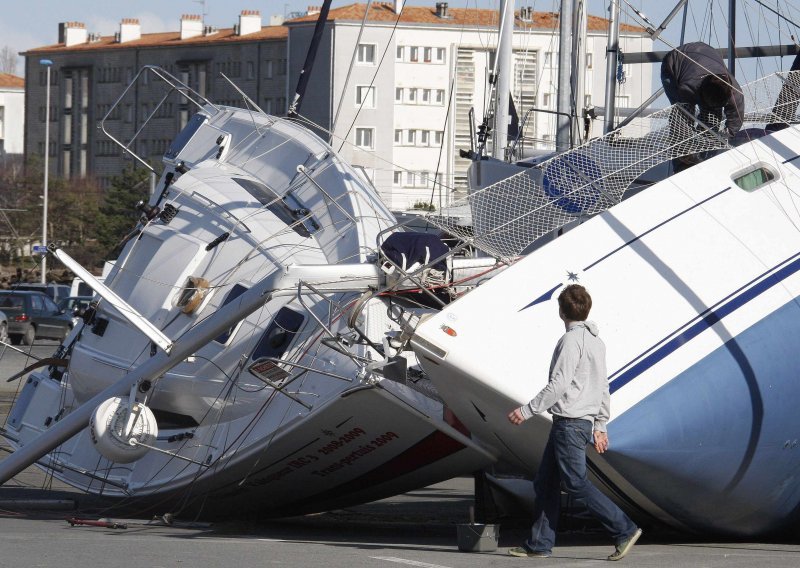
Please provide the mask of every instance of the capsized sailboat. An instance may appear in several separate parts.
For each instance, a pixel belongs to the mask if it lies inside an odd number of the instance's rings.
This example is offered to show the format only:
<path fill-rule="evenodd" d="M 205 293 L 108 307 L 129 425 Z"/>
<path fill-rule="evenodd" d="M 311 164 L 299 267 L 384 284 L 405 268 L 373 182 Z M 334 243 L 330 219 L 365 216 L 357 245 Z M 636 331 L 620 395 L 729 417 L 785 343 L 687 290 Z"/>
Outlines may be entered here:
<path fill-rule="evenodd" d="M 370 184 L 313 133 L 293 121 L 263 114 L 245 97 L 248 109 L 214 105 L 159 67 L 147 67 L 138 75 L 162 80 L 198 109 L 163 157 L 165 168 L 151 201 L 140 206 L 142 217 L 104 283 L 96 282 L 60 249 L 54 254 L 90 282 L 98 295 L 91 311 L 57 351 L 58 364 L 31 373 L 12 409 L 3 435 L 16 450 L 0 464 L 2 482 L 36 461 L 56 477 L 89 493 L 180 511 L 190 509 L 235 514 L 254 511 L 267 516 L 326 510 L 378 498 L 476 470 L 496 458 L 474 442 L 442 402 L 407 347 L 408 332 L 423 316 L 437 310 L 430 277 L 440 292 L 469 287 L 472 277 L 495 269 L 494 259 L 450 259 L 435 272 L 413 268 L 436 258 L 426 246 L 420 261 L 382 252 L 400 229 Z"/>
<path fill-rule="evenodd" d="M 744 87 L 746 102 L 745 128 L 734 147 L 674 106 L 629 125 L 473 193 L 466 201 L 472 207 L 475 245 L 513 261 L 526 247 L 535 249 L 504 272 L 420 324 L 412 341 L 421 362 L 442 397 L 476 437 L 516 467 L 535 472 L 549 429 L 550 416 L 536 416 L 518 428 L 506 420 L 507 412 L 531 399 L 544 385 L 553 346 L 563 331 L 556 301 L 561 286 L 575 281 L 587 286 L 595 302 L 590 318 L 598 322 L 607 347 L 611 397 L 610 450 L 601 456 L 590 451 L 590 468 L 597 484 L 635 516 L 654 519 L 682 529 L 754 535 L 791 526 L 800 511 L 798 427 L 798 355 L 800 272 L 800 171 L 800 133 L 797 112 L 800 96 L 800 73 L 775 74 Z M 636 179 L 659 163 L 701 151 L 711 158 L 648 187 L 631 190 Z"/>

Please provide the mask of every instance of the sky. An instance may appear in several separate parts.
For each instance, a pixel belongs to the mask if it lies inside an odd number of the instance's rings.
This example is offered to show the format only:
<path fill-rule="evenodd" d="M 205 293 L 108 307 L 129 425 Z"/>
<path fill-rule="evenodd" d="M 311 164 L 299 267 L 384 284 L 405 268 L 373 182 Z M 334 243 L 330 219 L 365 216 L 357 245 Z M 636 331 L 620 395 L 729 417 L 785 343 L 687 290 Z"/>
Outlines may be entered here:
<path fill-rule="evenodd" d="M 232 27 L 242 9 L 258 9 L 265 24 L 271 15 L 305 10 L 308 5 L 321 5 L 321 0 L 45 0 L 0 0 L 0 50 L 6 45 L 19 52 L 32 48 L 57 43 L 58 22 L 77 21 L 85 23 L 89 32 L 110 35 L 118 31 L 121 18 L 139 18 L 143 33 L 178 31 L 181 14 L 199 14 L 205 11 L 205 23 L 221 28 Z M 726 41 L 727 8 L 728 0 L 690 0 L 690 13 L 686 37 L 693 39 L 700 38 L 714 45 L 724 45 Z M 797 30 L 785 22 L 778 24 L 774 16 L 759 6 L 755 0 L 738 0 L 741 5 L 737 27 L 739 38 L 748 34 L 748 30 L 754 30 L 758 43 L 792 43 L 791 34 L 800 40 Z M 622 0 L 623 21 L 639 24 L 633 17 L 632 5 L 644 13 L 657 26 L 667 15 L 678 0 Z M 560 0 L 517 0 L 517 6 L 531 6 L 537 11 L 558 11 Z M 678 43 L 680 15 L 665 33 L 666 42 L 657 42 L 654 49 L 665 50 Z M 449 0 L 450 7 L 470 7 L 495 8 L 500 0 Z M 794 22 L 800 22 L 800 11 L 791 9 L 786 0 L 759 0 L 768 5 L 779 6 Z M 590 14 L 606 17 L 608 0 L 588 0 Z M 409 0 L 406 4 L 433 6 L 437 0 Z M 341 6 L 364 0 L 334 0 L 333 7 Z M 20 57 L 15 74 L 24 75 L 24 65 Z M 741 40 L 743 44 L 757 43 Z"/>

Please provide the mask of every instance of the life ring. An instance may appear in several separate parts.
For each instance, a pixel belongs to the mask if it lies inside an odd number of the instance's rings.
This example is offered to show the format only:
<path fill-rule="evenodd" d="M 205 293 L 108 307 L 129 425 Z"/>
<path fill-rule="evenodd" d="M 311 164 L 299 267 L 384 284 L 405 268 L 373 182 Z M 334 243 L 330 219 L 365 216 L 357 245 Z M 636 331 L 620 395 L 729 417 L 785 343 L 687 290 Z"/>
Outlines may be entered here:
<path fill-rule="evenodd" d="M 115 463 L 129 463 L 140 459 L 148 452 L 148 448 L 133 442 L 149 445 L 154 443 L 158 435 L 158 426 L 154 414 L 148 407 L 141 403 L 135 402 L 132 407 L 134 416 L 132 425 L 128 424 L 129 406 L 128 397 L 115 397 L 106 400 L 95 409 L 90 422 L 90 434 L 96 450 L 104 457 Z"/>

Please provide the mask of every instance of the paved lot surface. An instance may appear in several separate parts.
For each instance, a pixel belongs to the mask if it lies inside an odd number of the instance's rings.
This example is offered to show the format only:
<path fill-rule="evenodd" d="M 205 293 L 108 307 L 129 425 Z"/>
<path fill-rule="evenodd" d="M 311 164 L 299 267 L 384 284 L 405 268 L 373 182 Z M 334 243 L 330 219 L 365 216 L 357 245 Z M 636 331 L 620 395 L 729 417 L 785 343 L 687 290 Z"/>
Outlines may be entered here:
<path fill-rule="evenodd" d="M 598 530 L 562 532 L 552 559 L 519 559 L 506 556 L 507 549 L 524 540 L 527 530 L 524 520 L 501 522 L 499 549 L 495 552 L 463 553 L 457 549 L 456 525 L 467 522 L 474 481 L 469 478 L 459 478 L 370 504 L 323 514 L 273 521 L 246 521 L 196 524 L 190 519 L 176 519 L 171 526 L 155 520 L 116 517 L 117 510 L 104 508 L 107 504 L 86 498 L 31 467 L 0 488 L 0 567 L 30 567 L 99 566 L 106 568 L 139 566 L 151 568 L 189 566 L 196 568 L 231 566 L 238 568 L 270 566 L 350 568 L 400 568 L 407 566 L 442 568 L 542 565 L 564 567 L 597 567 L 613 549 L 608 539 Z M 786 538 L 759 542 L 718 540 L 677 535 L 665 530 L 649 529 L 623 564 L 632 567 L 738 567 L 779 568 L 800 566 L 800 530 Z M 0 349 L 0 425 L 5 421 L 5 415 L 17 385 L 4 380 L 31 362 L 21 354 Z M 94 519 L 105 518 L 128 524 L 124 530 L 70 525 L 64 520 L 71 517 Z M 39 357 L 50 355 L 57 345 L 53 342 L 42 342 L 31 351 Z"/>

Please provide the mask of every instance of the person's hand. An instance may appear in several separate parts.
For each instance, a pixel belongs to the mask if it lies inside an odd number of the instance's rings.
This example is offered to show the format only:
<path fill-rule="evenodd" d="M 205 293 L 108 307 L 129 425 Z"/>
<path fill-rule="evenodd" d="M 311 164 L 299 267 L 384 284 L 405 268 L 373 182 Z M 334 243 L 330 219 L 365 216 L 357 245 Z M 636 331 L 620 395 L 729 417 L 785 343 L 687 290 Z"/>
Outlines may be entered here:
<path fill-rule="evenodd" d="M 594 431 L 594 446 L 597 452 L 600 454 L 604 453 L 608 448 L 609 444 L 608 437 L 606 432 Z"/>
<path fill-rule="evenodd" d="M 525 420 L 519 408 L 512 410 L 508 415 L 508 419 L 513 425 L 518 425 L 524 422 Z"/>

